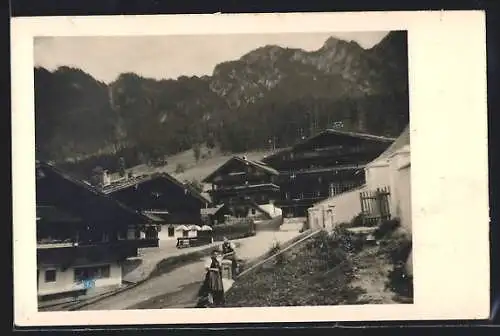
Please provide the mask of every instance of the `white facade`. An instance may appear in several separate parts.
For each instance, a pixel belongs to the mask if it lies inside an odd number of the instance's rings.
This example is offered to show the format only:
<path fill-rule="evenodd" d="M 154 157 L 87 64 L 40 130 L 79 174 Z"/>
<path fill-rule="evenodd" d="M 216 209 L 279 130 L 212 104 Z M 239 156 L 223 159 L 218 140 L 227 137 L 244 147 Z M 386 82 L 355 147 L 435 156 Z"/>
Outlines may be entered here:
<path fill-rule="evenodd" d="M 267 204 L 259 205 L 259 207 L 268 213 L 272 218 L 276 218 L 277 217 L 282 216 L 282 212 L 281 208 L 276 207 L 274 204 L 271 203 Z"/>
<path fill-rule="evenodd" d="M 95 272 L 100 275 L 93 283 L 95 289 L 107 287 L 118 286 L 122 285 L 122 270 L 121 265 L 117 262 L 108 262 L 106 263 L 79 265 L 62 270 L 60 266 L 39 266 L 38 271 L 38 295 L 46 295 L 62 293 L 85 289 L 85 285 L 82 281 L 78 281 L 78 273 L 85 269 L 91 268 L 90 272 Z"/>
<path fill-rule="evenodd" d="M 184 230 L 181 230 L 180 227 L 188 226 L 190 225 L 172 224 L 163 224 L 161 230 L 158 234 L 158 237 L 160 241 L 171 240 L 177 240 L 177 238 L 185 237 L 184 236 Z M 198 233 L 196 231 L 192 232 L 193 231 L 189 231 L 187 236 L 192 237 L 194 236 Z"/>
<path fill-rule="evenodd" d="M 317 204 L 313 207 L 308 209 L 308 218 L 311 228 L 316 229 L 322 229 L 331 230 L 340 223 L 349 222 L 361 212 L 360 192 L 364 191 L 365 187 L 364 186 L 359 188 L 339 194 L 333 197 L 327 199 Z"/>
<path fill-rule="evenodd" d="M 390 178 L 389 159 L 380 159 L 373 162 L 366 166 L 365 170 L 365 174 L 366 184 L 369 188 L 374 189 L 385 187 L 390 185 Z"/>
<path fill-rule="evenodd" d="M 408 210 L 411 206 L 410 189 L 410 155 L 409 146 L 405 146 L 393 154 L 390 158 L 390 163 L 389 167 L 390 175 L 390 208 L 392 217 L 399 217 L 403 226 L 403 221 L 411 227 L 411 212 L 409 218 L 402 218 L 409 215 Z"/>

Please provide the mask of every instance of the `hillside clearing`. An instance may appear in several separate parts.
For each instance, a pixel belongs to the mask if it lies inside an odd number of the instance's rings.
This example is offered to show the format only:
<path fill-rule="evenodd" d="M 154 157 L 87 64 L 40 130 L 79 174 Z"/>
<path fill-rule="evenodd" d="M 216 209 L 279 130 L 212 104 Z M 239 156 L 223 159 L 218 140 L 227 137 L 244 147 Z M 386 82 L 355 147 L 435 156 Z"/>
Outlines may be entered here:
<path fill-rule="evenodd" d="M 138 165 L 127 170 L 135 175 L 150 174 L 157 172 L 165 172 L 172 175 L 181 181 L 189 181 L 196 180 L 200 181 L 214 171 L 228 160 L 234 156 L 245 156 L 251 160 L 260 160 L 264 157 L 274 152 L 269 150 L 259 150 L 242 153 L 230 154 L 224 153 L 216 148 L 210 150 L 202 146 L 201 151 L 202 158 L 197 162 L 195 159 L 194 151 L 191 149 L 166 158 L 167 165 L 159 167 L 152 167 L 145 165 Z M 179 166 L 183 166 L 183 172 L 177 172 Z"/>

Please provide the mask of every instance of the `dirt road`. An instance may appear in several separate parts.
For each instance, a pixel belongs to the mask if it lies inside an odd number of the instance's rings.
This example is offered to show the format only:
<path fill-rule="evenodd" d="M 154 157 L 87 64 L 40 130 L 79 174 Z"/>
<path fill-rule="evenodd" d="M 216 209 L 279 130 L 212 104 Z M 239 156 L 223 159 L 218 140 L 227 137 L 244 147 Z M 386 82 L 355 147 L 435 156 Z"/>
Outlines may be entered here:
<path fill-rule="evenodd" d="M 159 308 L 168 308 L 185 307 L 189 302 L 193 302 L 196 298 L 198 289 L 204 276 L 204 259 L 196 262 L 180 267 L 166 274 L 151 279 L 129 290 L 82 308 L 82 310 L 116 310 L 136 308 L 148 309 Z M 299 235 L 298 229 L 289 231 L 269 231 L 259 232 L 254 236 L 239 240 L 240 246 L 237 250 L 238 257 L 245 260 L 251 260 L 258 257 L 267 252 L 275 240 L 283 243 Z"/>

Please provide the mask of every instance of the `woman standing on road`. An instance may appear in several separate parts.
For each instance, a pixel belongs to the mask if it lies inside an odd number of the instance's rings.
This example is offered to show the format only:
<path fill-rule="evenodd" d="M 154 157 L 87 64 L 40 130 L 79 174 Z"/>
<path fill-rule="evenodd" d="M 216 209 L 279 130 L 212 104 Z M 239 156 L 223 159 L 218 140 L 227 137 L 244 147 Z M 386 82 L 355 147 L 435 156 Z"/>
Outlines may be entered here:
<path fill-rule="evenodd" d="M 206 298 L 210 306 L 212 305 L 216 307 L 224 305 L 224 292 L 222 278 L 222 270 L 220 258 L 218 250 L 213 250 L 210 258 L 207 262 L 205 266 L 207 272 L 206 273 L 205 279 L 199 293 L 199 298 Z"/>

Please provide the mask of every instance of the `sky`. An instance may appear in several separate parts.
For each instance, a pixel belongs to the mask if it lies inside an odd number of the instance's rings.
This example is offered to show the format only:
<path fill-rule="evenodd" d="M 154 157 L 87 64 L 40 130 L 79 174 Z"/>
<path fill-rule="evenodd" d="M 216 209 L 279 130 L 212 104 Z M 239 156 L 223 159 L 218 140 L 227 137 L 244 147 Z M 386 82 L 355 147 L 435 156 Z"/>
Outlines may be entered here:
<path fill-rule="evenodd" d="M 115 36 L 41 37 L 36 37 L 34 43 L 34 66 L 41 66 L 49 70 L 54 70 L 60 66 L 69 66 L 79 68 L 93 76 L 97 80 L 107 83 L 114 81 L 121 73 L 133 72 L 144 77 L 159 79 L 174 79 L 180 76 L 195 76 L 211 75 L 215 66 L 222 62 L 235 60 L 254 49 L 267 45 L 277 45 L 290 48 L 299 48 L 309 51 L 318 50 L 328 38 L 332 36 L 349 41 L 355 41 L 363 47 L 367 49 L 377 44 L 388 32 L 345 32 L 341 33 L 298 33 L 276 34 L 250 34 L 246 35 L 236 34 L 221 35 L 135 36 L 131 37 Z"/>

